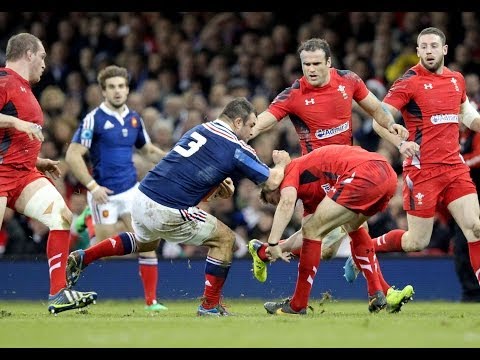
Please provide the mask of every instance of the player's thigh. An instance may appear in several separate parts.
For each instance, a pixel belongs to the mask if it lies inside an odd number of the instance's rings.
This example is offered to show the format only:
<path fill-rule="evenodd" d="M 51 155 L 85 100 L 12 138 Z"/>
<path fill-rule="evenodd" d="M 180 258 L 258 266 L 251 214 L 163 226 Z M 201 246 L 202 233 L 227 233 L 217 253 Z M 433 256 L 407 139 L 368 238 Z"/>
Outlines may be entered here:
<path fill-rule="evenodd" d="M 39 177 L 26 185 L 23 189 L 15 203 L 15 210 L 26 216 L 39 221 L 45 225 L 51 230 L 69 230 L 72 219 L 72 214 L 65 201 L 54 185 L 46 177 Z"/>
<path fill-rule="evenodd" d="M 341 205 L 338 204 L 327 196 L 326 196 L 317 207 L 315 212 L 308 220 L 303 223 L 302 230 L 304 237 L 309 238 L 316 239 L 324 237 L 332 230 L 357 218 L 357 214 Z"/>

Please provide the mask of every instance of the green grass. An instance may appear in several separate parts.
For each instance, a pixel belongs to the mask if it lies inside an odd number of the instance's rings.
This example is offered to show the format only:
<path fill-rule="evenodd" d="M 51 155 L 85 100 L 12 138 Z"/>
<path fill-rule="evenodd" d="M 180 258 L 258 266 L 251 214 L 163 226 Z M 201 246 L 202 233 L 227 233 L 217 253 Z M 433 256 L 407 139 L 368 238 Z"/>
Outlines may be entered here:
<path fill-rule="evenodd" d="M 395 314 L 385 313 L 369 314 L 366 302 L 326 301 L 314 300 L 310 302 L 315 311 L 305 316 L 271 316 L 264 311 L 262 300 L 225 300 L 228 308 L 236 316 L 217 318 L 196 317 L 197 301 L 167 301 L 168 311 L 152 315 L 145 312 L 141 301 L 101 301 L 81 311 L 66 311 L 55 316 L 48 313 L 44 302 L 25 302 L 9 301 L 0 303 L 0 348 L 49 348 L 90 347 L 127 348 L 134 347 L 153 348 L 245 348 L 250 347 L 301 348 L 306 347 L 343 348 L 407 348 L 430 347 L 438 348 L 459 347 L 480 347 L 480 303 L 472 304 L 445 302 L 426 302 L 414 301 L 405 305 L 402 312 Z"/>

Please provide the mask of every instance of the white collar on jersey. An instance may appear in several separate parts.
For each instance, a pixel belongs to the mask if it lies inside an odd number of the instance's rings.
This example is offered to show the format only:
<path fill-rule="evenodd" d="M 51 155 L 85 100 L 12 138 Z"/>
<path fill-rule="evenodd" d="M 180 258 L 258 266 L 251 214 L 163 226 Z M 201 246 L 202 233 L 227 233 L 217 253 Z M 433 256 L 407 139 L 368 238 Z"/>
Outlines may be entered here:
<path fill-rule="evenodd" d="M 104 101 L 102 102 L 99 107 L 106 113 L 111 116 L 115 117 L 122 125 L 123 127 L 124 123 L 124 119 L 128 114 L 130 111 L 127 105 L 125 103 L 125 107 L 124 110 L 120 115 L 119 113 L 108 108 Z"/>
<path fill-rule="evenodd" d="M 224 126 L 229 128 L 227 129 L 229 129 L 233 132 L 235 133 L 234 130 L 230 124 L 220 119 L 216 119 L 216 120 L 213 121 L 215 122 L 219 122 Z"/>

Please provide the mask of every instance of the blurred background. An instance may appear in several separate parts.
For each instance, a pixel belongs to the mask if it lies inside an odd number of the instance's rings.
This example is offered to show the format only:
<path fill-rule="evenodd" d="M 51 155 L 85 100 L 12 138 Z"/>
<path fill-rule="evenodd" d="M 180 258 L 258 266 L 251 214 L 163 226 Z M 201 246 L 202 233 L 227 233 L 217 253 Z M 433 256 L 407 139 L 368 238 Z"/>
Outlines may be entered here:
<path fill-rule="evenodd" d="M 41 157 L 61 160 L 63 177 L 55 183 L 76 217 L 86 206 L 85 189 L 71 174 L 63 159 L 68 145 L 80 120 L 104 99 L 95 77 L 106 65 L 115 64 L 127 68 L 130 74 L 130 93 L 127 105 L 141 114 L 153 143 L 168 151 L 184 132 L 198 124 L 215 119 L 226 103 L 234 96 L 244 96 L 251 100 L 259 113 L 266 109 L 275 96 L 303 74 L 296 50 L 301 42 L 312 37 L 324 38 L 330 43 L 333 67 L 355 71 L 381 100 L 390 86 L 405 70 L 418 62 L 415 49 L 418 32 L 428 26 L 438 27 L 446 34 L 449 47 L 446 64 L 450 69 L 461 71 L 466 78 L 467 93 L 471 101 L 480 105 L 480 29 L 478 12 L 334 12 L 297 14 L 262 12 L 0 12 L 0 65 L 4 65 L 6 44 L 10 36 L 19 32 L 29 32 L 41 39 L 47 52 L 46 69 L 40 82 L 33 89 L 43 109 L 45 121 Z M 200 205 L 234 229 L 237 235 L 236 258 L 249 258 L 246 245 L 251 238 L 267 240 L 275 208 L 260 204 L 257 187 L 247 179 L 237 184 L 234 198 Z M 391 201 L 388 209 L 369 219 L 370 234 L 374 237 L 396 228 L 406 229 L 406 216 L 402 208 L 401 187 L 401 160 L 397 149 L 379 138 L 372 130 L 371 121 L 360 108 L 354 106 L 353 123 L 355 144 L 380 153 L 387 157 L 399 175 L 397 195 Z M 0 235 L 0 257 L 9 258 L 44 257 L 48 229 L 41 224 L 7 209 Z M 422 252 L 405 254 L 381 254 L 382 257 L 452 257 L 455 237 L 455 223 L 444 209 L 438 208 L 434 232 L 429 247 Z M 296 133 L 290 121 L 286 118 L 280 124 L 251 142 L 263 161 L 270 165 L 272 149 L 285 149 L 295 158 L 300 152 Z M 206 249 L 162 243 L 157 253 L 160 259 L 184 258 L 189 259 L 204 258 Z M 296 214 L 283 236 L 288 237 L 300 227 L 302 208 L 298 203 Z M 72 228 L 71 250 L 89 245 Z M 135 160 L 140 180 L 150 168 L 139 156 Z M 338 256 L 347 256 L 341 251 Z"/>

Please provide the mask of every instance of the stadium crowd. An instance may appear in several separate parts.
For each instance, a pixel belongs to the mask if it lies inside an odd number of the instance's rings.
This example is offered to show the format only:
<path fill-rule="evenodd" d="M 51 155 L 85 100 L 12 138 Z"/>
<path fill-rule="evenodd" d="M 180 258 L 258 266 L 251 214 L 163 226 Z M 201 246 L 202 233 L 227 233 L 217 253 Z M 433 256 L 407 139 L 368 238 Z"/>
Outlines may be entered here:
<path fill-rule="evenodd" d="M 215 119 L 221 110 L 233 97 L 244 96 L 252 102 L 259 113 L 266 109 L 275 96 L 303 75 L 296 49 L 302 41 L 314 37 L 325 38 L 332 49 L 332 67 L 355 71 L 379 99 L 383 98 L 391 84 L 408 68 L 419 61 L 414 48 L 419 30 L 428 26 L 438 27 L 447 35 L 449 47 L 446 64 L 450 69 L 461 71 L 466 79 L 469 99 L 480 106 L 480 33 L 479 12 L 330 12 L 299 15 L 292 20 L 287 14 L 267 12 L 195 12 L 173 13 L 151 12 L 74 12 L 66 13 L 44 12 L 0 12 L 0 49 L 5 49 L 8 38 L 14 33 L 29 32 L 41 39 L 47 52 L 47 67 L 40 82 L 32 88 L 44 111 L 45 125 L 43 131 L 45 138 L 41 151 L 41 157 L 60 160 L 63 176 L 54 182 L 75 216 L 80 216 L 86 205 L 86 190 L 71 173 L 63 157 L 80 120 L 104 100 L 96 80 L 98 71 L 112 64 L 127 68 L 130 75 L 130 93 L 127 105 L 141 114 L 153 143 L 166 151 L 189 129 L 198 124 Z M 201 204 L 203 208 L 235 230 L 237 238 L 236 257 L 243 257 L 247 252 L 246 242 L 254 237 L 266 242 L 272 224 L 274 208 L 259 201 L 259 191 L 249 179 L 237 183 L 234 198 Z M 390 202 L 387 210 L 372 217 L 368 223 L 372 238 L 396 228 L 406 229 L 406 217 L 402 207 L 401 184 L 402 161 L 398 149 L 381 139 L 372 129 L 372 121 L 360 107 L 354 105 L 353 118 L 354 142 L 368 150 L 377 151 L 387 157 L 398 175 L 397 194 Z M 43 224 L 7 210 L 0 234 L 0 255 L 44 254 L 48 230 Z M 282 121 L 275 127 L 251 141 L 261 160 L 272 165 L 272 149 L 286 149 L 294 158 L 300 154 L 297 135 L 290 121 Z M 404 256 L 452 254 L 455 235 L 455 224 L 446 211 L 439 208 L 433 235 L 429 247 L 423 251 Z M 162 243 L 158 251 L 159 258 L 204 256 L 203 248 Z M 300 225 L 302 210 L 299 203 L 295 215 L 283 236 L 290 236 Z M 137 155 L 135 161 L 140 179 L 148 172 L 150 164 Z M 84 246 L 80 235 L 73 232 L 72 249 Z M 469 165 L 473 168 L 478 165 L 473 154 Z M 5 54 L 0 51 L 0 63 L 5 64 Z M 472 172 L 475 182 L 480 177 Z"/>

